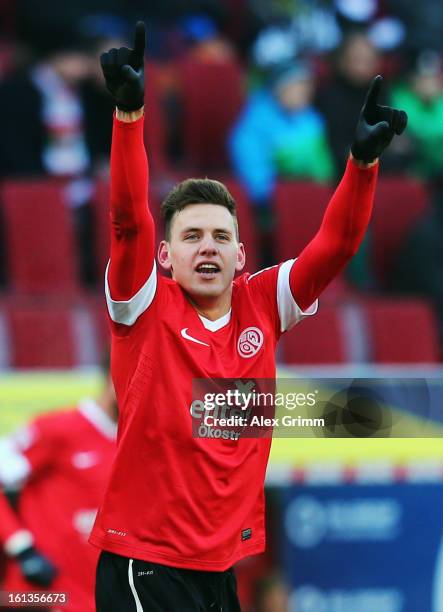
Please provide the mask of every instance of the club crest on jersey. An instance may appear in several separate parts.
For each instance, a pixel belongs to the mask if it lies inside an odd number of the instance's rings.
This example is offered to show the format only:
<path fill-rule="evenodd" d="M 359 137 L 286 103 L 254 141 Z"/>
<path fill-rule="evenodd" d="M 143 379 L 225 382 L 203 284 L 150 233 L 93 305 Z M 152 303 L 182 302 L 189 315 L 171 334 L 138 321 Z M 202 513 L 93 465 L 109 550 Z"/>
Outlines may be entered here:
<path fill-rule="evenodd" d="M 264 338 L 263 332 L 259 328 L 255 327 L 247 327 L 240 335 L 237 345 L 238 351 L 240 355 L 244 358 L 248 358 L 252 357 L 258 353 L 263 344 Z"/>

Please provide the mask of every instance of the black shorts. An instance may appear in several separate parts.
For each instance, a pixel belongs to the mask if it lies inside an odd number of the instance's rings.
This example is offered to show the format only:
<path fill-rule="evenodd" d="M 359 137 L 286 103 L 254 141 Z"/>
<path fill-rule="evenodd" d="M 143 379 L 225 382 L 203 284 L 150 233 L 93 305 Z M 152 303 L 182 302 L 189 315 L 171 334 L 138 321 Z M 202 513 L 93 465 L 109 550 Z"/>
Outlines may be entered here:
<path fill-rule="evenodd" d="M 96 579 L 96 612 L 241 612 L 237 591 L 236 577 L 232 568 L 222 572 L 200 571 L 177 568 L 129 558 L 103 551 L 98 561 Z"/>

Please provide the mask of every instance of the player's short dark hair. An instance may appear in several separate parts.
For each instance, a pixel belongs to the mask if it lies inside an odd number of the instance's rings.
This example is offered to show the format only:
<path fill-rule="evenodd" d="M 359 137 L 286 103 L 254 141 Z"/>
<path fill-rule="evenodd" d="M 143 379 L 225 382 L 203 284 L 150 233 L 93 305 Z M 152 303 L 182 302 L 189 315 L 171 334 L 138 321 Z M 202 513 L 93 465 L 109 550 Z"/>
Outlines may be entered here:
<path fill-rule="evenodd" d="M 164 200 L 161 207 L 161 213 L 164 219 L 166 240 L 170 241 L 170 231 L 173 218 L 176 213 L 193 204 L 213 204 L 225 206 L 233 217 L 238 240 L 238 224 L 236 210 L 236 202 L 224 184 L 216 180 L 206 178 L 202 179 L 191 178 L 183 181 L 174 187 Z"/>

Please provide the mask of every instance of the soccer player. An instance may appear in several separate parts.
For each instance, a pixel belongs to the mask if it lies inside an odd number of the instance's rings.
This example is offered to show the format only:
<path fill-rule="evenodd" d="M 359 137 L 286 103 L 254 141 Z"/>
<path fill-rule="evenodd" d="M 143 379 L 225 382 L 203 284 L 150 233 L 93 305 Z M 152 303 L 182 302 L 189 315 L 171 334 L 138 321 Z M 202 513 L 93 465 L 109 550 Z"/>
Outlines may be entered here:
<path fill-rule="evenodd" d="M 98 400 L 85 399 L 72 409 L 51 412 L 37 417 L 28 425 L 7 437 L 0 439 L 0 486 L 12 491 L 18 491 L 18 503 L 15 513 L 0 493 L 0 542 L 7 556 L 6 572 L 1 589 L 7 592 L 17 591 L 24 592 L 46 590 L 68 593 L 68 604 L 54 606 L 54 610 L 62 609 L 66 612 L 94 612 L 94 575 L 98 554 L 87 542 L 103 492 L 115 451 L 116 425 L 118 412 L 113 384 L 109 376 Z"/>
<path fill-rule="evenodd" d="M 154 224 L 147 204 L 148 168 L 143 142 L 144 100 L 143 68 L 145 43 L 144 23 L 137 23 L 133 48 L 112 49 L 100 57 L 106 83 L 116 103 L 111 154 L 111 255 L 106 274 L 106 296 L 112 331 L 111 369 L 120 409 L 118 448 L 107 489 L 89 541 L 103 550 L 97 567 L 96 596 L 98 612 L 148 612 L 235 611 L 240 610 L 232 566 L 242 557 L 262 552 L 265 547 L 264 516 L 264 481 L 271 440 L 262 438 L 212 439 L 193 437 L 191 409 L 193 379 L 218 378 L 275 378 L 275 346 L 281 334 L 317 310 L 316 300 L 324 288 L 340 272 L 358 248 L 370 218 L 378 167 L 378 157 L 394 136 L 405 129 L 406 113 L 376 104 L 382 78 L 374 78 L 358 123 L 345 175 L 330 202 L 318 233 L 296 260 L 287 261 L 252 275 L 233 276 L 245 267 L 245 250 L 239 239 L 234 200 L 221 182 L 205 179 L 190 179 L 176 186 L 164 201 L 165 237 L 158 249 L 158 262 L 173 278 L 158 275 L 154 252 Z M 304 222 L 294 215 L 294 223 Z"/>

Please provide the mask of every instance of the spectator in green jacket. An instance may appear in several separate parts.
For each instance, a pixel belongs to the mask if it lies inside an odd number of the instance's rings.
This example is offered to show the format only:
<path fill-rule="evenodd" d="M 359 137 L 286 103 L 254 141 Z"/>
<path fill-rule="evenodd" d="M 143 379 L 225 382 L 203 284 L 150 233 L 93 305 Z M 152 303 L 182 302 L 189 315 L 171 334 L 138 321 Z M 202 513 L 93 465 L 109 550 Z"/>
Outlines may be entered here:
<path fill-rule="evenodd" d="M 442 66 L 439 55 L 435 51 L 425 50 L 419 53 L 413 63 L 407 80 L 393 88 L 391 99 L 393 105 L 399 105 L 409 114 L 408 133 L 412 150 L 412 169 L 416 175 L 426 180 L 436 180 L 441 181 L 443 176 L 443 89 Z"/>

